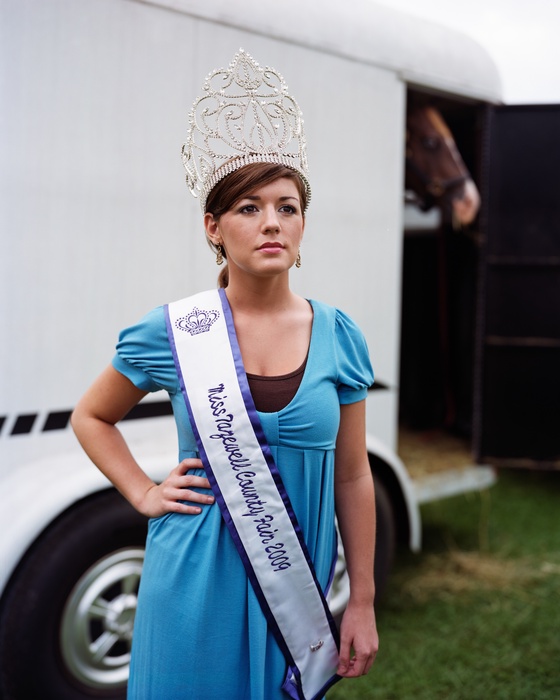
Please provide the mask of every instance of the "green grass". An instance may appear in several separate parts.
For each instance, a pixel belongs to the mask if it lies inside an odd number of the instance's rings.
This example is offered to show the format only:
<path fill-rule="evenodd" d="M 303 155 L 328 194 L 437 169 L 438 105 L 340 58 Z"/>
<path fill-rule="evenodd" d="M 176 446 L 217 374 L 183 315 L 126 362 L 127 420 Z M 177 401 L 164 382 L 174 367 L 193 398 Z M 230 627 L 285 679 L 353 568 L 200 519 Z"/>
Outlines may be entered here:
<path fill-rule="evenodd" d="M 327 694 L 330 700 L 559 700 L 560 690 L 560 473 L 501 472 L 497 486 L 481 494 L 468 494 L 422 507 L 424 545 L 421 554 L 400 553 L 386 593 L 377 610 L 380 650 L 374 667 L 366 678 L 342 681 Z"/>

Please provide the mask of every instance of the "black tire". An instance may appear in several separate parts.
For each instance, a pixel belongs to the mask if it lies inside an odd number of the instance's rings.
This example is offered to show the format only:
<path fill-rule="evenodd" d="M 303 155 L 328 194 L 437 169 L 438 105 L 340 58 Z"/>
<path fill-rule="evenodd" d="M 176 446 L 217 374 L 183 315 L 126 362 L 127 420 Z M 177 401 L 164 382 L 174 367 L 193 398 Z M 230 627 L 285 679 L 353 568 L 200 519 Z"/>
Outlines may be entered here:
<path fill-rule="evenodd" d="M 374 476 L 376 511 L 377 525 L 374 576 L 376 591 L 376 603 L 381 597 L 386 587 L 395 557 L 397 539 L 395 518 L 391 500 L 385 487 L 381 481 Z"/>
<path fill-rule="evenodd" d="M 0 696 L 6 700 L 90 700 L 97 697 L 106 700 L 123 700 L 126 696 L 126 682 L 137 590 L 143 558 L 147 523 L 119 494 L 112 490 L 100 493 L 77 504 L 55 521 L 30 548 L 11 580 L 0 608 Z M 97 658 L 89 645 L 106 642 Z"/>

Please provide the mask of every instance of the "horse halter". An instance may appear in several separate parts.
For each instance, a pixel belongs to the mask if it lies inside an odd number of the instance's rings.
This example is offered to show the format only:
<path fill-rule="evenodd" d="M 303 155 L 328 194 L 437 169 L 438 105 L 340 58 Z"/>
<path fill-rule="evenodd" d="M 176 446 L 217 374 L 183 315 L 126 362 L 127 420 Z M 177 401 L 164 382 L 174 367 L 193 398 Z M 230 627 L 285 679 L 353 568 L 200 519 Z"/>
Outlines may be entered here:
<path fill-rule="evenodd" d="M 429 195 L 435 200 L 439 199 L 447 192 L 465 183 L 470 177 L 469 173 L 461 163 L 456 163 L 458 169 L 461 174 L 457 176 L 448 178 L 440 178 L 436 176 L 432 177 L 419 167 L 415 161 L 409 143 L 409 135 L 407 132 L 406 157 L 406 165 L 415 175 L 420 181 Z"/>

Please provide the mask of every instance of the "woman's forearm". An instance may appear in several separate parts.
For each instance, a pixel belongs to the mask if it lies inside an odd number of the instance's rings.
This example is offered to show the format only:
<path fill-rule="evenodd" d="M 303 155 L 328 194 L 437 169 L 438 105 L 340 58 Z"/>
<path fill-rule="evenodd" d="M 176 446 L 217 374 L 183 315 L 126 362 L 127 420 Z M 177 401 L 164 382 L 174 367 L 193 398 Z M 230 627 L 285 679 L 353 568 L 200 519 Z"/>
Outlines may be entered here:
<path fill-rule="evenodd" d="M 336 502 L 337 516 L 344 549 L 350 583 L 350 599 L 353 603 L 372 605 L 375 592 L 373 573 L 374 567 L 375 533 L 376 524 L 375 513 L 375 503 L 373 482 L 369 468 L 367 472 L 355 479 L 337 484 L 336 491 Z"/>
<path fill-rule="evenodd" d="M 119 429 L 114 425 L 95 417 L 84 415 L 77 408 L 72 417 L 72 426 L 81 445 L 92 461 L 117 489 L 134 507 L 142 512 L 142 504 L 148 491 L 156 484 L 145 474 L 132 455 Z"/>
<path fill-rule="evenodd" d="M 338 471 L 335 482 L 337 516 L 344 548 L 350 585 L 350 597 L 341 622 L 339 663 L 337 673 L 345 677 L 356 677 L 368 672 L 375 659 L 379 644 L 374 609 L 375 586 L 374 581 L 375 517 L 374 486 L 365 450 L 354 447 L 362 443 L 360 434 L 362 430 L 349 431 L 339 441 L 340 450 L 337 462 Z M 351 416 L 353 411 L 348 410 L 342 415 Z"/>
<path fill-rule="evenodd" d="M 206 478 L 188 472 L 202 467 L 200 459 L 187 459 L 178 464 L 161 483 L 156 484 L 141 468 L 134 458 L 116 424 L 141 400 L 145 393 L 137 388 L 125 377 L 110 366 L 98 378 L 77 405 L 72 417 L 72 426 L 85 451 L 93 462 L 131 504 L 140 512 L 149 517 L 157 517 L 170 512 L 197 515 L 201 513 L 203 505 L 212 505 L 214 501 L 213 495 L 192 489 L 210 489 L 210 484 Z"/>

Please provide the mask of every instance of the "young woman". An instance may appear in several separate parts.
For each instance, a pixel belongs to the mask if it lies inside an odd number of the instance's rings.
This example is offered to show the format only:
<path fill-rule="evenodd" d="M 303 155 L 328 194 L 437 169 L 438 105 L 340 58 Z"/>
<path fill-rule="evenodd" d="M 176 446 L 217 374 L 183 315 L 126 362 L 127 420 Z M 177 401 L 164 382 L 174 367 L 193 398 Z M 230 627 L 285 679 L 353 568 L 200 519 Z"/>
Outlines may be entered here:
<path fill-rule="evenodd" d="M 220 490 L 211 457 L 204 446 L 193 403 L 183 377 L 168 310 L 159 307 L 121 334 L 115 358 L 74 409 L 72 425 L 90 458 L 134 507 L 150 518 L 146 555 L 135 623 L 129 692 L 133 700 L 224 700 L 319 699 L 332 680 L 319 689 L 306 690 L 305 660 L 299 670 L 294 662 L 302 620 L 290 618 L 290 610 L 297 608 L 297 585 L 278 583 L 292 565 L 289 554 L 275 555 L 279 528 L 270 527 L 269 499 L 255 497 L 256 470 L 239 472 L 244 444 L 218 423 L 227 396 L 208 393 L 220 439 L 208 442 L 224 444 L 244 500 L 243 512 L 236 513 Z M 332 674 L 352 678 L 367 673 L 375 658 L 378 644 L 373 605 L 374 501 L 373 484 L 365 447 L 365 394 L 373 379 L 364 338 L 352 320 L 338 309 L 294 295 L 289 284 L 290 269 L 299 263 L 309 190 L 305 176 L 296 168 L 255 159 L 218 179 L 204 199 L 204 224 L 208 241 L 226 267 L 221 276 L 223 314 L 231 319 L 229 333 L 242 365 L 239 382 L 249 389 L 248 412 L 262 429 L 261 443 L 282 483 L 291 516 L 305 543 L 312 578 L 322 592 L 327 590 L 336 556 L 335 510 L 343 540 L 350 581 L 350 599 L 341 624 L 339 654 Z M 115 424 L 148 392 L 163 389 L 169 392 L 179 432 L 179 464 L 161 484 L 155 484 L 135 461 Z M 248 522 L 254 522 L 257 536 L 253 563 L 248 567 L 234 540 Z M 266 550 L 274 593 L 267 594 L 266 571 L 261 588 L 257 558 Z M 205 359 L 196 352 L 185 372 L 203 370 Z M 193 323 L 213 323 L 214 318 L 194 307 Z M 311 645 L 309 659 L 319 658 L 324 638 Z M 230 511 L 239 524 L 231 529 Z M 282 610 L 285 596 L 289 610 Z"/>

